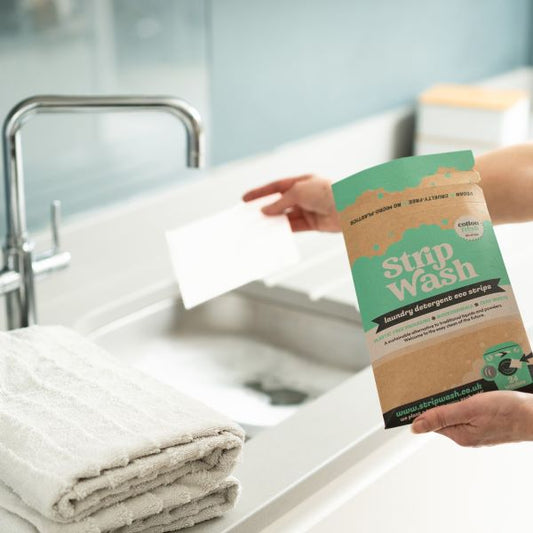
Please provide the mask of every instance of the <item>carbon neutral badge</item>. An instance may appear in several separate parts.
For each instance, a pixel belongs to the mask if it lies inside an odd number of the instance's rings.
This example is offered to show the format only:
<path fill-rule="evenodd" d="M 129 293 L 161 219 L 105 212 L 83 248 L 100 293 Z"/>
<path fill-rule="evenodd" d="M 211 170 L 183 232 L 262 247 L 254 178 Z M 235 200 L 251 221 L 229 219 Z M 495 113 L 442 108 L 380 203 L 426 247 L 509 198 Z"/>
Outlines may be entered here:
<path fill-rule="evenodd" d="M 484 227 L 482 222 L 476 218 L 469 215 L 464 215 L 458 218 L 457 218 L 454 224 L 454 228 L 457 234 L 462 238 L 466 240 L 475 240 L 480 239 L 483 235 Z"/>

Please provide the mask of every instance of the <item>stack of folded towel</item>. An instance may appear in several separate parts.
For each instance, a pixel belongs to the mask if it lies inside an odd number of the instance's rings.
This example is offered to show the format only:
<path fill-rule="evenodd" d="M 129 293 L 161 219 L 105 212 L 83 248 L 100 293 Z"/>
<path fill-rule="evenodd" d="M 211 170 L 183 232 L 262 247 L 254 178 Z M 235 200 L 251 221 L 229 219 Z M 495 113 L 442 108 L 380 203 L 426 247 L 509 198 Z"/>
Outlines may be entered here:
<path fill-rule="evenodd" d="M 239 491 L 238 482 L 229 476 L 242 448 L 244 434 L 236 424 L 194 400 L 117 361 L 103 350 L 71 330 L 55 327 L 34 327 L 0 333 L 0 509 L 0 524 L 14 524 L 4 532 L 21 531 L 21 522 L 42 533 L 101 533 L 111 531 L 161 533 L 181 529 L 220 515 L 233 506 Z"/>

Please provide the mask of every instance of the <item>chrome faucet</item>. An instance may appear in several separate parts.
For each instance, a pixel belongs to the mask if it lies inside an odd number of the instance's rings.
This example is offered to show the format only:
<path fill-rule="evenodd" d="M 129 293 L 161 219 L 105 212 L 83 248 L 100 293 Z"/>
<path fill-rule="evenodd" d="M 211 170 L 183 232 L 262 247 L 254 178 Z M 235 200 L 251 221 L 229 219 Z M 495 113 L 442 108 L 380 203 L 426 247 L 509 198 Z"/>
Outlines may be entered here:
<path fill-rule="evenodd" d="M 3 124 L 3 140 L 5 195 L 7 226 L 6 241 L 4 247 L 4 266 L 0 274 L 0 293 L 6 296 L 6 316 L 9 329 L 34 325 L 37 321 L 34 279 L 67 267 L 70 262 L 70 253 L 60 250 L 59 231 L 60 205 L 58 201 L 52 203 L 51 223 L 53 247 L 46 253 L 33 257 L 34 243 L 30 240 L 27 230 L 21 145 L 21 128 L 28 119 L 37 113 L 54 113 L 124 111 L 159 111 L 168 113 L 179 119 L 185 125 L 187 137 L 187 166 L 199 168 L 203 165 L 204 151 L 204 137 L 201 119 L 197 110 L 185 101 L 171 97 L 148 96 L 51 96 L 42 95 L 29 98 L 22 101 L 9 112 Z"/>

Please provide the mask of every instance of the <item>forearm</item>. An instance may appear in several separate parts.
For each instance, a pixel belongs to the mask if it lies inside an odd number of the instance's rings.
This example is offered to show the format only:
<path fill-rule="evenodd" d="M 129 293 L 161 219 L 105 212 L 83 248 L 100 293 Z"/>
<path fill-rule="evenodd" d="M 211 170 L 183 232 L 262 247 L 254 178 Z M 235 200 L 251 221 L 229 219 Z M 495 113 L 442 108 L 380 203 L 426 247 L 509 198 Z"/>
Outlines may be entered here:
<path fill-rule="evenodd" d="M 485 154 L 476 158 L 476 168 L 481 176 L 481 184 L 493 222 L 497 224 L 515 222 L 523 222 L 533 220 L 533 143 L 508 147 Z"/>

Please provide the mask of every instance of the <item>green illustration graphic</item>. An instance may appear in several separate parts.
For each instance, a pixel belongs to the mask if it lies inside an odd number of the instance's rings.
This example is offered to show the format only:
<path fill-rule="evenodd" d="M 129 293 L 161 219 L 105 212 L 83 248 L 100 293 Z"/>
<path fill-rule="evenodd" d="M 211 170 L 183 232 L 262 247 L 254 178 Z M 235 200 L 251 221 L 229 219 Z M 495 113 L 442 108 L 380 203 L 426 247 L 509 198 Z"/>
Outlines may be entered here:
<path fill-rule="evenodd" d="M 481 371 L 481 376 L 486 380 L 494 382 L 499 390 L 513 390 L 533 383 L 533 379 L 526 359 L 523 351 L 519 344 L 512 342 L 507 342 L 494 345 L 485 351 L 483 358 L 486 364 Z"/>

